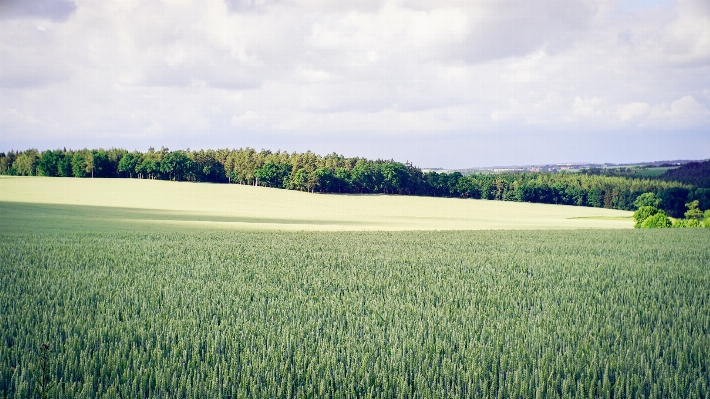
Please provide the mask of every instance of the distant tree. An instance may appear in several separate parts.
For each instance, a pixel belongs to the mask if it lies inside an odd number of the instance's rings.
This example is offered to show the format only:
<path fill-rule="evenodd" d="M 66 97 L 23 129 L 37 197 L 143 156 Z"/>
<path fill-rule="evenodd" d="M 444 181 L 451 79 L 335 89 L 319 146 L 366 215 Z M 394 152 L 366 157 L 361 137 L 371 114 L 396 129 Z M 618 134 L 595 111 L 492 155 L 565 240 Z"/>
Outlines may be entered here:
<path fill-rule="evenodd" d="M 63 177 L 72 177 L 73 175 L 72 166 L 72 162 L 73 152 L 64 150 L 60 155 L 57 164 L 57 170 L 58 176 Z"/>
<path fill-rule="evenodd" d="M 671 216 L 677 218 L 682 217 L 685 211 L 685 205 L 688 199 L 689 189 L 682 187 L 672 187 L 663 190 L 658 193 L 658 196 L 661 200 L 661 207 Z"/>
<path fill-rule="evenodd" d="M 699 209 L 710 209 L 710 188 L 696 188 L 690 192 L 688 200 L 699 200 Z"/>
<path fill-rule="evenodd" d="M 296 171 L 293 176 L 291 180 L 292 188 L 296 190 L 304 191 L 308 191 L 308 173 L 305 169 L 301 168 Z"/>
<path fill-rule="evenodd" d="M 315 188 L 321 192 L 331 192 L 335 181 L 333 173 L 329 168 L 322 167 L 315 170 L 314 173 L 316 180 L 315 184 Z"/>
<path fill-rule="evenodd" d="M 703 216 L 703 212 L 698 208 L 699 202 L 698 200 L 694 200 L 689 203 L 686 204 L 688 211 L 686 211 L 684 215 L 686 219 L 702 220 Z"/>
<path fill-rule="evenodd" d="M 366 160 L 362 159 L 357 161 L 350 173 L 352 183 L 357 189 L 361 193 L 374 192 L 375 190 L 374 173 L 372 173 L 371 163 Z"/>
<path fill-rule="evenodd" d="M 35 176 L 37 171 L 37 164 L 40 158 L 39 153 L 36 149 L 31 149 L 23 152 L 18 155 L 13 162 L 12 167 L 17 175 L 24 176 Z"/>
<path fill-rule="evenodd" d="M 72 157 L 72 173 L 74 177 L 85 177 L 91 175 L 93 172 L 93 160 L 92 153 L 87 150 L 82 150 L 74 153 Z"/>
<path fill-rule="evenodd" d="M 37 174 L 42 176 L 46 176 L 53 177 L 58 175 L 58 163 L 61 156 L 61 151 L 55 151 L 48 150 L 43 152 L 40 158 L 37 163 Z"/>
<path fill-rule="evenodd" d="M 194 163 L 194 176 L 192 175 L 187 176 L 188 181 L 189 180 L 212 182 L 228 182 L 229 175 L 226 171 L 226 163 L 229 153 L 227 150 L 220 150 L 216 151 L 210 150 L 201 150 L 199 151 L 188 154 Z"/>
<path fill-rule="evenodd" d="M 334 174 L 333 179 L 333 190 L 341 193 L 350 192 L 352 185 L 351 181 L 350 172 L 346 167 L 337 167 Z"/>
<path fill-rule="evenodd" d="M 166 175 L 172 180 L 185 180 L 185 176 L 192 173 L 193 163 L 184 151 L 179 150 L 172 152 L 166 153 L 160 163 L 159 170 Z"/>
<path fill-rule="evenodd" d="M 73 154 L 72 159 L 72 173 L 74 177 L 86 177 L 84 153 L 78 151 Z"/>
<path fill-rule="evenodd" d="M 598 187 L 594 187 L 588 191 L 587 199 L 589 206 L 596 207 L 603 207 L 603 203 L 604 193 L 602 189 Z"/>
<path fill-rule="evenodd" d="M 113 177 L 113 169 L 107 152 L 102 149 L 91 151 L 92 164 L 91 167 L 91 173 L 92 177 L 103 178 L 109 177 Z"/>
<path fill-rule="evenodd" d="M 262 167 L 255 170 L 254 175 L 257 180 L 259 185 L 270 187 L 279 187 L 279 167 L 273 162 L 270 161 L 265 163 Z"/>
<path fill-rule="evenodd" d="M 655 194 L 650 192 L 648 193 L 644 193 L 637 197 L 634 202 L 634 206 L 638 209 L 645 206 L 649 206 L 659 208 L 662 201 L 654 195 Z"/>
<path fill-rule="evenodd" d="M 383 164 L 381 168 L 380 168 L 383 179 L 383 188 L 386 193 L 402 193 L 409 190 L 409 175 L 404 164 L 397 162 L 391 161 Z"/>
<path fill-rule="evenodd" d="M 710 159 L 702 162 L 691 162 L 674 169 L 670 169 L 658 178 L 670 181 L 676 181 L 688 184 L 691 184 L 696 187 L 706 188 L 710 188 Z"/>
<path fill-rule="evenodd" d="M 10 174 L 10 170 L 12 166 L 13 159 L 12 156 L 15 155 L 11 152 L 7 154 L 2 152 L 0 152 L 0 174 L 5 175 Z"/>
<path fill-rule="evenodd" d="M 142 155 L 137 163 L 136 168 L 136 173 L 138 173 L 140 178 L 144 178 L 155 179 L 160 171 L 160 162 L 162 154 L 155 151 L 155 149 L 151 147 L 148 152 Z"/>
<path fill-rule="evenodd" d="M 131 179 L 134 172 L 135 174 L 137 164 L 139 159 L 139 154 L 135 153 L 125 153 L 119 162 L 118 167 L 118 171 L 125 176 L 126 175 Z"/>

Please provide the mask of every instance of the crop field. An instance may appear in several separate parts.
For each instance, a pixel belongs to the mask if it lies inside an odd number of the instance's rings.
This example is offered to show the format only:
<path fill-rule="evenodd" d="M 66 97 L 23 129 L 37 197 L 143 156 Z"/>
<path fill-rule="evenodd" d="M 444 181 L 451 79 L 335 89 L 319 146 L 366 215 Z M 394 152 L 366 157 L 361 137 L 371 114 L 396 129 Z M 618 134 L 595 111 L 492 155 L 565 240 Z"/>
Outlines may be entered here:
<path fill-rule="evenodd" d="M 632 212 L 598 208 L 481 200 L 383 195 L 352 195 L 318 194 L 251 186 L 128 179 L 95 179 L 20 177 L 0 177 L 0 221 L 5 227 L 4 232 L 95 231 L 127 231 L 242 230 L 328 230 L 469 230 L 492 229 L 578 229 L 582 228 L 629 229 L 633 227 Z"/>
<path fill-rule="evenodd" d="M 705 229 L 653 231 L 627 230 L 392 232 L 287 232 L 263 231 L 124 232 L 0 234 L 0 397 L 127 398 L 350 397 L 423 397 L 538 398 L 553 397 L 710 398 L 710 233 Z"/>
<path fill-rule="evenodd" d="M 676 169 L 676 167 L 651 167 L 653 168 L 640 169 L 636 171 L 634 175 L 638 177 L 657 177 L 663 174 L 667 171 L 672 169 Z"/>
<path fill-rule="evenodd" d="M 592 208 L 456 199 L 385 196 L 320 195 L 255 187 L 114 179 L 0 178 L 0 398 L 62 397 L 67 398 L 414 397 L 547 398 L 565 397 L 710 398 L 710 232 L 706 229 L 631 230 L 630 212 Z"/>

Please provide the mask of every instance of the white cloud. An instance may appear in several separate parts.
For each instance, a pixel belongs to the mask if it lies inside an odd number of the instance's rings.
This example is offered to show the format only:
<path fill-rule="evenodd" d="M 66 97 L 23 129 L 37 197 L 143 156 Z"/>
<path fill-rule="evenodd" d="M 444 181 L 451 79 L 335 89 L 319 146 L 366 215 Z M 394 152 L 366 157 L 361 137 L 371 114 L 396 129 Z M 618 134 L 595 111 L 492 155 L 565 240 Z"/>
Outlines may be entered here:
<path fill-rule="evenodd" d="M 668 104 L 662 104 L 653 108 L 649 117 L 648 125 L 659 125 L 672 128 L 679 128 L 696 125 L 707 125 L 710 121 L 710 110 L 703 104 L 699 102 L 691 95 L 686 95 Z"/>
<path fill-rule="evenodd" d="M 140 131 L 150 132 L 157 146 L 199 140 L 200 146 L 242 145 L 233 134 L 236 129 L 259 129 L 259 136 L 306 146 L 356 141 L 365 134 L 377 141 L 400 137 L 407 131 L 420 138 L 456 135 L 476 140 L 535 128 L 544 132 L 661 130 L 690 129 L 694 132 L 707 128 L 710 93 L 710 6 L 704 0 L 679 0 L 667 6 L 640 8 L 618 16 L 615 0 L 479 1 L 370 0 L 348 3 L 314 0 L 220 0 L 167 2 L 115 1 L 63 3 L 65 7 L 49 12 L 46 1 L 32 0 L 27 7 L 11 1 L 16 10 L 0 19 L 0 128 L 4 134 L 0 146 L 40 146 L 52 139 L 81 143 L 89 137 L 113 137 L 115 145 L 129 146 Z M 555 136 L 545 133 L 540 140 Z"/>
<path fill-rule="evenodd" d="M 250 110 L 239 116 L 235 114 L 231 116 L 231 126 L 235 127 L 246 128 L 257 128 L 262 120 L 256 112 Z"/>
<path fill-rule="evenodd" d="M 643 116 L 647 115 L 650 109 L 649 103 L 641 102 L 631 103 L 622 105 L 617 108 L 617 113 L 619 117 L 622 122 L 626 122 L 634 120 Z"/>
<path fill-rule="evenodd" d="M 597 97 L 588 98 L 584 98 L 577 96 L 574 101 L 573 106 L 573 115 L 581 117 L 589 117 L 598 116 L 602 115 L 602 100 Z"/>

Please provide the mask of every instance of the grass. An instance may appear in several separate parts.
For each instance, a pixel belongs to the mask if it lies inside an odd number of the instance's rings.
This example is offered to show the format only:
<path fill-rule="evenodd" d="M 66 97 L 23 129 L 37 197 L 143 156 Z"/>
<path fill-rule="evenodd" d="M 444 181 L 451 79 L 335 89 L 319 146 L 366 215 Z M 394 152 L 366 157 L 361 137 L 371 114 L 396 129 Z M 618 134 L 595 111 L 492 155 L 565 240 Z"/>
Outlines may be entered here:
<path fill-rule="evenodd" d="M 710 233 L 707 229 L 669 229 L 661 230 L 331 232 L 222 231 L 202 232 L 0 234 L 0 397 L 33 398 L 39 383 L 42 343 L 48 344 L 50 397 L 199 398 L 281 397 L 542 398 L 708 398 L 710 392 Z"/>
<path fill-rule="evenodd" d="M 678 168 L 676 167 L 657 167 L 653 168 L 646 168 L 642 169 L 640 168 L 636 170 L 634 175 L 637 177 L 657 177 L 663 174 L 668 170 Z"/>
<path fill-rule="evenodd" d="M 597 228 L 632 228 L 631 212 L 592 208 L 492 201 L 373 195 L 323 195 L 254 187 L 122 179 L 0 178 L 0 397 L 36 398 L 46 372 L 50 397 L 479 397 L 484 398 L 551 397 L 710 397 L 710 233 L 707 229 L 601 230 Z M 489 231 L 335 231 L 331 230 L 485 230 Z M 42 353 L 49 357 L 43 369 Z"/>
<path fill-rule="evenodd" d="M 629 221 L 633 222 L 633 216 L 585 216 L 583 217 L 575 217 L 572 219 L 577 219 L 598 220 L 622 221 Z"/>
<path fill-rule="evenodd" d="M 69 231 L 79 229 L 86 231 L 158 231 L 207 230 L 389 230 L 444 230 L 632 228 L 631 212 L 587 207 L 462 199 L 401 196 L 315 194 L 251 186 L 124 179 L 92 179 L 25 177 L 0 177 L 0 219 L 6 232 Z"/>

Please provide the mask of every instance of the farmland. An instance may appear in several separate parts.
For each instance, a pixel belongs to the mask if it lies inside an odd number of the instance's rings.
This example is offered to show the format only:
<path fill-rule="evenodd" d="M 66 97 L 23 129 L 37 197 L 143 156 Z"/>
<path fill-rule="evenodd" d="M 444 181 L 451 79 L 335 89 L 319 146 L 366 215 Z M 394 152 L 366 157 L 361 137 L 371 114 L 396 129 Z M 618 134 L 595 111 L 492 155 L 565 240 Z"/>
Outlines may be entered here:
<path fill-rule="evenodd" d="M 633 228 L 632 212 L 599 208 L 482 200 L 384 195 L 352 195 L 318 194 L 253 186 L 126 179 L 93 179 L 26 177 L 0 177 L 0 220 L 5 227 L 5 232 L 70 231 L 182 231 L 186 229 L 211 230 L 411 230 L 540 229 Z"/>
<path fill-rule="evenodd" d="M 257 187 L 114 179 L 0 178 L 0 397 L 211 398 L 262 397 L 585 397 L 710 398 L 710 231 L 704 229 L 632 230 L 628 212 L 593 208 L 457 199 L 384 196 L 320 195 Z"/>
<path fill-rule="evenodd" d="M 625 230 L 571 231 L 367 232 L 248 232 L 10 234 L 0 239 L 0 392 L 9 397 L 31 397 L 42 385 L 41 343 L 48 344 L 47 386 L 57 397 L 446 397 L 709 397 L 710 381 L 710 234 L 703 229 L 654 231 Z"/>

